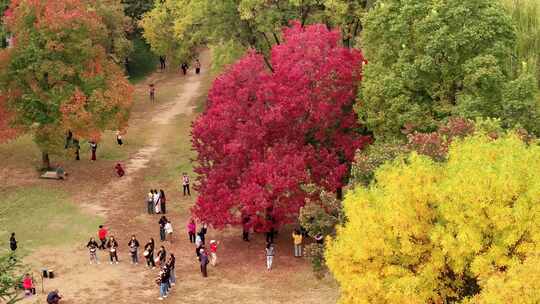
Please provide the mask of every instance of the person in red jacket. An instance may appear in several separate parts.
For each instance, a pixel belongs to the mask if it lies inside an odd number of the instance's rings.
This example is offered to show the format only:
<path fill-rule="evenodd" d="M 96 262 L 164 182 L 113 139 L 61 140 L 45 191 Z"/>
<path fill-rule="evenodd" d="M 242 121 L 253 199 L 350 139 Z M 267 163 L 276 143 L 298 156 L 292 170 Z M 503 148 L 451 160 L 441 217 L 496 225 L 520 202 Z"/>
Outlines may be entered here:
<path fill-rule="evenodd" d="M 106 238 L 108 233 L 106 228 L 102 225 L 99 226 L 98 235 L 99 239 L 101 242 L 100 246 L 99 244 L 99 249 L 104 250 L 106 249 L 106 244 L 107 240 Z"/>
<path fill-rule="evenodd" d="M 23 288 L 25 292 L 25 295 L 28 296 L 32 294 L 35 294 L 35 290 L 31 276 L 27 273 L 24 278 L 23 281 Z"/>

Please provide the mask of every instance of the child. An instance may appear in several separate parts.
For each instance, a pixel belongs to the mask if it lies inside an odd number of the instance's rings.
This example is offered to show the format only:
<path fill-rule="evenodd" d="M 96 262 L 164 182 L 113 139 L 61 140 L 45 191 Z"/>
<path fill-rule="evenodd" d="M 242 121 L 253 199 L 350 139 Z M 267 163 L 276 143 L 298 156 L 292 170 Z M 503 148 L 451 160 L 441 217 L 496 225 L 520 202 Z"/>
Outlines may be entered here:
<path fill-rule="evenodd" d="M 120 163 L 117 163 L 115 167 L 116 173 L 118 177 L 123 177 L 125 174 L 125 172 L 123 168 Z"/>
<path fill-rule="evenodd" d="M 155 87 L 153 83 L 149 85 L 149 89 L 150 101 L 153 102 L 155 101 Z"/>

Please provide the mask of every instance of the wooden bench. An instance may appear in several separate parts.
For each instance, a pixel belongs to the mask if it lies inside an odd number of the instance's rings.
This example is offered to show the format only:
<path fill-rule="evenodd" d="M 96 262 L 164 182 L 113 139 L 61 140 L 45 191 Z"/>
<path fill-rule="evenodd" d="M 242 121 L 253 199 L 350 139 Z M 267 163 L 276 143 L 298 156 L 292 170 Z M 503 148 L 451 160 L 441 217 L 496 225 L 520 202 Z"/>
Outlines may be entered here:
<path fill-rule="evenodd" d="M 66 178 L 67 174 L 62 170 L 57 170 L 53 171 L 47 171 L 40 176 L 40 178 L 47 179 L 51 179 L 62 180 Z"/>

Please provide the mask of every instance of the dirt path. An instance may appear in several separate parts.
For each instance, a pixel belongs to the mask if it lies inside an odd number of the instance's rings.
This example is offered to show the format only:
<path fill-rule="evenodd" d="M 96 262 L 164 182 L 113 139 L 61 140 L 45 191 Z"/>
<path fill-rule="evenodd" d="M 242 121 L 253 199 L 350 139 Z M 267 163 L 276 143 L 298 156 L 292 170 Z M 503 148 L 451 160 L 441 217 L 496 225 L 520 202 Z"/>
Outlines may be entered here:
<path fill-rule="evenodd" d="M 158 271 L 148 269 L 141 264 L 132 266 L 129 262 L 127 243 L 131 234 L 136 234 L 139 242 L 144 243 L 152 236 L 160 247 L 157 223 L 159 216 L 145 214 L 146 177 L 154 172 L 156 159 L 163 157 L 164 143 L 178 132 L 173 124 L 179 120 L 193 119 L 193 100 L 201 95 L 201 79 L 206 75 L 173 76 L 157 73 L 136 88 L 137 94 L 146 94 L 148 82 L 157 84 L 158 102 L 151 113 L 139 113 L 151 118 L 148 124 L 151 134 L 145 145 L 130 157 L 125 164 L 127 175 L 120 179 L 114 179 L 100 191 L 85 193 L 79 200 L 82 209 L 89 213 L 103 216 L 110 231 L 120 242 L 119 265 L 109 265 L 106 252 L 100 252 L 101 265 L 89 265 L 85 239 L 74 247 L 42 248 L 31 256 L 36 265 L 47 265 L 59 274 L 57 279 L 45 281 L 45 290 L 58 288 L 64 296 L 66 304 L 123 303 L 130 304 L 157 303 L 158 290 L 154 281 Z M 335 303 L 337 293 L 334 284 L 327 281 L 321 282 L 314 280 L 307 261 L 292 257 L 288 235 L 279 237 L 275 271 L 266 272 L 264 267 L 263 240 L 259 238 L 249 243 L 241 242 L 237 228 L 218 232 L 210 230 L 208 239 L 216 238 L 221 241 L 219 267 L 209 269 L 209 279 L 201 278 L 193 247 L 184 235 L 185 225 L 189 216 L 187 210 L 194 200 L 181 197 L 177 189 L 166 189 L 169 204 L 175 203 L 177 208 L 172 208 L 166 216 L 172 221 L 175 231 L 175 241 L 172 245 L 168 242 L 163 243 L 169 252 L 174 252 L 177 258 L 177 271 L 178 283 L 165 303 L 238 303 L 242 304 L 277 303 Z M 167 100 L 159 100 L 159 89 L 163 84 L 174 88 L 174 96 Z M 201 60 L 205 74 L 209 65 L 209 53 L 202 53 Z M 187 140 L 184 145 L 191 145 Z"/>

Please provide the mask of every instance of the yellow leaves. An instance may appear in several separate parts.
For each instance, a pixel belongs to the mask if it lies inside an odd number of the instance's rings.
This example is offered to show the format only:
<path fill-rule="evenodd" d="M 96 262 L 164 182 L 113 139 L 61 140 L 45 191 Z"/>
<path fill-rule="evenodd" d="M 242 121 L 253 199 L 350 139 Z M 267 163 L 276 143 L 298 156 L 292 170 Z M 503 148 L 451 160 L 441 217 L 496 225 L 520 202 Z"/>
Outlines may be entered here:
<path fill-rule="evenodd" d="M 358 187 L 347 194 L 343 205 L 349 222 L 338 229 L 337 237 L 329 242 L 326 254 L 328 265 L 342 287 L 341 303 L 422 303 L 447 301 L 452 297 L 457 297 L 460 303 L 534 303 L 517 294 L 518 289 L 534 286 L 539 289 L 540 279 L 535 283 L 526 282 L 517 274 L 523 274 L 526 269 L 538 272 L 538 267 L 527 261 L 537 258 L 540 242 L 540 147 L 525 145 L 517 135 L 509 134 L 496 140 L 489 139 L 484 135 L 477 135 L 452 143 L 447 163 L 437 164 L 427 158 L 412 153 L 406 160 L 396 160 L 377 169 L 376 182 L 368 188 Z M 477 280 L 481 293 L 469 295 L 466 286 L 471 284 L 469 280 Z M 512 290 L 502 296 L 493 291 L 505 284 Z"/>

